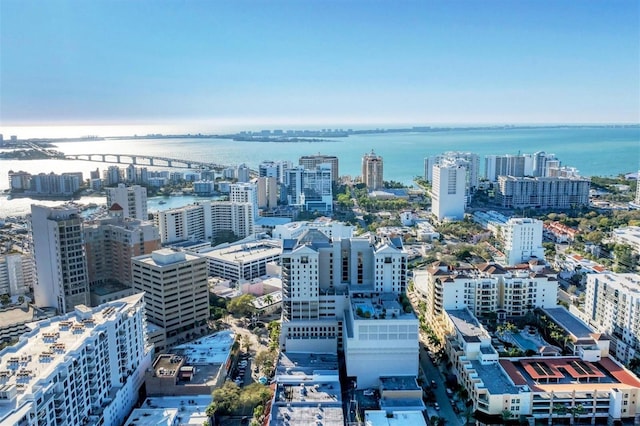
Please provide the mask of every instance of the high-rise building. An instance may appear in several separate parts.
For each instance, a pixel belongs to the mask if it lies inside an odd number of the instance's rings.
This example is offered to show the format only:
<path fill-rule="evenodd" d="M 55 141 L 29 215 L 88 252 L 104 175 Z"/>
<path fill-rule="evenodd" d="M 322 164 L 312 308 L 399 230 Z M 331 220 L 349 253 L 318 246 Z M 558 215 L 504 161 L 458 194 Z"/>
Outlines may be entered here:
<path fill-rule="evenodd" d="M 285 180 L 285 171 L 293 167 L 291 161 L 263 161 L 259 166 L 258 172 L 260 177 L 276 177 L 278 181 L 278 184 L 284 184 Z"/>
<path fill-rule="evenodd" d="M 465 185 L 466 177 L 466 168 L 462 165 L 455 163 L 447 163 L 433 165 L 433 179 L 431 196 L 432 198 L 432 213 L 436 216 L 438 220 L 462 220 L 464 217 L 464 211 L 466 203 Z"/>
<path fill-rule="evenodd" d="M 31 205 L 31 225 L 34 249 L 34 257 L 36 261 L 37 280 L 34 286 L 34 292 L 35 302 L 38 307 L 54 307 L 61 313 L 71 312 L 76 305 L 89 305 L 89 290 L 87 264 L 85 255 L 82 228 L 82 219 L 77 209 L 73 208 Z"/>
<path fill-rule="evenodd" d="M 0 423 L 4 425 L 35 426 L 49 425 L 66 426 L 89 425 L 122 425 L 139 398 L 139 391 L 144 382 L 145 371 L 151 366 L 152 347 L 146 343 L 143 298 L 141 294 L 102 305 L 92 309 L 79 305 L 65 315 L 37 322 L 31 331 L 23 335 L 17 343 L 0 351 L 0 362 L 3 366 L 0 411 Z"/>
<path fill-rule="evenodd" d="M 587 281 L 586 286 L 584 312 L 589 323 L 600 332 L 605 333 L 612 339 L 611 346 L 611 351 L 618 360 L 626 364 L 632 359 L 640 357 L 640 275 L 632 273 L 595 273 L 586 275 Z"/>
<path fill-rule="evenodd" d="M 238 166 L 235 170 L 235 176 L 238 182 L 240 183 L 244 183 L 249 182 L 250 178 L 250 171 L 249 167 L 245 164 L 243 163 Z"/>
<path fill-rule="evenodd" d="M 407 257 L 400 240 L 359 238 L 331 239 L 317 229 L 311 229 L 295 240 L 284 240 L 281 260 L 283 301 L 282 313 L 281 350 L 299 352 L 334 353 L 338 350 L 344 350 L 348 375 L 356 377 L 359 387 L 369 387 L 379 384 L 380 377 L 391 375 L 417 375 L 417 344 L 418 322 L 414 314 L 405 312 L 397 301 L 406 288 Z"/>
<path fill-rule="evenodd" d="M 278 199 L 278 185 L 276 177 L 258 177 L 257 180 L 257 189 L 258 201 L 257 206 L 261 209 L 269 209 L 277 207 Z"/>
<path fill-rule="evenodd" d="M 425 180 L 432 182 L 433 180 L 433 166 L 437 164 L 456 164 L 464 167 L 466 171 L 465 178 L 465 187 L 467 195 L 472 194 L 477 189 L 479 182 L 479 157 L 476 153 L 451 151 L 452 152 L 446 152 L 440 155 L 428 157 L 424 158 L 425 174 Z"/>
<path fill-rule="evenodd" d="M 526 154 L 523 155 L 519 154 L 517 155 L 489 155 L 485 157 L 485 178 L 493 182 L 497 181 L 499 176 L 513 176 L 517 177 L 530 176 L 533 174 L 534 162 L 533 156 Z"/>
<path fill-rule="evenodd" d="M 34 260 L 32 254 L 9 254 L 5 255 L 0 255 L 0 294 L 6 294 L 13 296 L 22 295 L 31 291 L 34 283 Z"/>
<path fill-rule="evenodd" d="M 157 342 L 157 350 L 162 351 L 169 345 L 174 344 L 198 327 L 204 324 L 209 316 L 208 281 L 208 266 L 206 258 L 170 249 L 160 249 L 149 254 L 132 258 L 132 276 L 134 291 L 145 293 L 146 311 L 147 320 L 163 329 L 164 340 Z"/>
<path fill-rule="evenodd" d="M 318 153 L 319 154 L 303 156 L 299 158 L 299 165 L 307 169 L 314 169 L 318 166 L 324 164 L 331 164 L 331 169 L 332 181 L 336 184 L 339 180 L 339 164 L 338 157 L 329 155 L 325 155 Z"/>
<path fill-rule="evenodd" d="M 172 243 L 191 239 L 202 241 L 212 241 L 222 232 L 232 232 L 239 238 L 244 238 L 253 234 L 255 226 L 255 211 L 258 207 L 251 203 L 240 203 L 221 201 L 206 201 L 201 203 L 163 211 L 157 213 L 157 222 L 160 232 L 162 244 Z"/>
<path fill-rule="evenodd" d="M 498 178 L 497 199 L 504 208 L 571 208 L 589 205 L 590 180 L 585 178 L 577 177 L 566 178 L 562 177 L 538 177 L 534 178 L 528 177 L 501 176 Z"/>
<path fill-rule="evenodd" d="M 123 287 L 132 292 L 131 261 L 133 257 L 151 253 L 161 247 L 160 235 L 158 230 L 150 221 L 141 221 L 123 217 L 121 207 L 116 203 L 111 206 L 108 217 L 85 223 L 83 229 L 88 268 L 88 277 L 92 302 L 94 306 L 103 302 L 100 298 L 110 289 L 117 290 Z"/>
<path fill-rule="evenodd" d="M 110 207 L 117 202 L 123 210 L 123 216 L 126 218 L 130 218 L 144 221 L 148 220 L 147 193 L 146 188 L 138 185 L 128 186 L 119 183 L 118 186 L 114 188 L 106 188 L 107 206 Z"/>
<path fill-rule="evenodd" d="M 542 245 L 543 235 L 543 222 L 537 219 L 525 218 L 510 218 L 501 229 L 502 238 L 506 264 L 511 266 L 529 261 L 533 257 L 544 261 L 544 249 Z"/>
<path fill-rule="evenodd" d="M 104 176 L 105 186 L 110 186 L 119 184 L 122 180 L 122 172 L 118 166 L 110 166 L 103 172 Z"/>
<path fill-rule="evenodd" d="M 324 213 L 331 213 L 333 209 L 332 182 L 331 175 L 331 166 L 328 164 L 322 164 L 313 169 L 306 169 L 299 167 L 286 170 L 285 175 L 285 181 L 288 205 L 303 206 L 305 210 L 312 211 L 318 211 Z"/>
<path fill-rule="evenodd" d="M 248 203 L 254 206 L 253 213 L 254 218 L 258 218 L 258 193 L 257 189 L 256 184 L 252 183 L 237 183 L 230 185 L 230 190 L 229 201 L 232 203 Z"/>
<path fill-rule="evenodd" d="M 556 160 L 555 154 L 548 154 L 544 151 L 540 151 L 533 154 L 533 171 L 532 175 L 538 177 L 543 177 L 548 176 L 548 170 L 550 162 L 555 162 L 559 165 L 560 162 Z"/>
<path fill-rule="evenodd" d="M 362 159 L 362 181 L 366 186 L 369 191 L 375 191 L 383 188 L 383 158 L 379 156 L 372 150 L 371 152 L 364 155 Z"/>

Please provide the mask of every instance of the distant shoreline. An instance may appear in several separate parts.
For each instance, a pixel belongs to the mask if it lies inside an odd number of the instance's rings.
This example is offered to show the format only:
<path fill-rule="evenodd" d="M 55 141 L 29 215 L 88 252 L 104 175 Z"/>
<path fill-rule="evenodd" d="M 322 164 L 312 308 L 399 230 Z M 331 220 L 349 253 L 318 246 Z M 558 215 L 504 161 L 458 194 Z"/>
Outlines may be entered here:
<path fill-rule="evenodd" d="M 359 130 L 351 129 L 317 130 L 279 130 L 245 131 L 229 134 L 161 134 L 106 136 L 89 136 L 73 138 L 40 138 L 18 139 L 18 143 L 27 141 L 37 143 L 78 142 L 85 142 L 111 140 L 177 139 L 181 138 L 198 139 L 229 139 L 242 142 L 272 142 L 295 143 L 324 142 L 334 141 L 338 138 L 344 138 L 354 135 L 398 133 L 431 133 L 457 131 L 493 131 L 561 129 L 640 128 L 640 124 L 607 124 L 591 125 L 583 124 L 581 125 L 497 125 L 475 126 L 416 126 L 404 128 L 379 128 Z M 11 148 L 11 142 L 5 139 L 3 148 Z"/>

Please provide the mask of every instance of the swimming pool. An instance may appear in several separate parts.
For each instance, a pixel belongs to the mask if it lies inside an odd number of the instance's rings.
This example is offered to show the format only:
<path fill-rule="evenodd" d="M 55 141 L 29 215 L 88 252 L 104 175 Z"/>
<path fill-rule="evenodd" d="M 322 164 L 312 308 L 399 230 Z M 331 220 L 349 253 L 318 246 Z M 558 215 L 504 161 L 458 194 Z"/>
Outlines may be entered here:
<path fill-rule="evenodd" d="M 511 336 L 518 346 L 523 350 L 532 350 L 538 352 L 539 348 L 537 344 L 531 340 L 524 338 L 521 334 L 517 333 L 519 334 L 512 334 Z"/>

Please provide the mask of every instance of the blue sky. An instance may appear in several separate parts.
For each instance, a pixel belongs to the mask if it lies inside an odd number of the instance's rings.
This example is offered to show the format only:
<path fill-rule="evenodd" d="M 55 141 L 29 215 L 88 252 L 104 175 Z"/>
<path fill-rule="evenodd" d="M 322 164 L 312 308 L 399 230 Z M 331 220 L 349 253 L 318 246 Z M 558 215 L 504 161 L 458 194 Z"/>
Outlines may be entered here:
<path fill-rule="evenodd" d="M 640 122 L 640 1 L 555 0 L 457 1 L 312 1 L 169 1 L 155 0 L 119 1 L 1 0 L 0 5 L 0 126 L 102 123 L 106 124 L 192 122 L 301 124 L 558 123 Z"/>

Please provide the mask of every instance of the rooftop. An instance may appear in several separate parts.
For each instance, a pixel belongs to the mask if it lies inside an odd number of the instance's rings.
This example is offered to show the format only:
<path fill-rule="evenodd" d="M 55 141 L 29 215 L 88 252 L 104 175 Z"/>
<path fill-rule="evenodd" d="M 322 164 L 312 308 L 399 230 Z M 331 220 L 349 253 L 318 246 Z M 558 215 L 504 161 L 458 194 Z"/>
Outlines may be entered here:
<path fill-rule="evenodd" d="M 640 380 L 630 372 L 609 358 L 603 358 L 597 362 L 586 362 L 577 357 L 538 357 L 536 358 L 500 359 L 500 363 L 511 380 L 517 385 L 526 385 L 533 391 L 541 392 L 583 390 L 609 390 L 613 388 L 640 388 Z"/>
<path fill-rule="evenodd" d="M 556 322 L 566 330 L 578 339 L 585 339 L 592 338 L 593 330 L 588 326 L 564 308 L 562 307 L 555 308 L 547 308 L 543 310 Z"/>
<path fill-rule="evenodd" d="M 91 309 L 79 304 L 74 311 L 63 316 L 59 316 L 36 323 L 32 331 L 21 336 L 19 342 L 0 351 L 0 381 L 2 389 L 8 389 L 15 386 L 19 395 L 13 403 L 0 405 L 0 419 L 8 411 L 16 408 L 22 402 L 22 396 L 33 392 L 32 388 L 41 378 L 45 378 L 52 374 L 70 353 L 71 354 L 84 346 L 87 338 L 93 334 L 96 327 L 114 318 L 115 313 L 127 310 L 132 306 L 140 302 L 142 298 L 142 293 L 104 304 L 99 307 Z"/>
<path fill-rule="evenodd" d="M 460 309 L 458 310 L 446 310 L 447 314 L 453 323 L 456 329 L 462 336 L 466 342 L 480 342 L 481 338 L 490 340 L 489 334 L 473 315 L 466 309 Z"/>
<path fill-rule="evenodd" d="M 134 410 L 124 424 L 124 426 L 171 426 L 175 424 L 186 425 L 196 425 L 200 426 L 207 420 L 205 412 L 207 407 L 212 401 L 211 395 L 190 395 L 188 396 L 166 397 L 149 397 L 141 407 Z"/>
<path fill-rule="evenodd" d="M 367 410 L 365 413 L 365 426 L 406 426 L 404 425 L 421 426 L 427 424 L 421 411 L 395 411 L 388 415 L 386 410 Z"/>
<path fill-rule="evenodd" d="M 389 390 L 419 390 L 421 389 L 416 380 L 416 376 L 392 376 L 390 377 L 380 377 L 380 385 L 382 391 Z"/>
<path fill-rule="evenodd" d="M 235 244 L 209 250 L 201 253 L 201 255 L 207 258 L 214 258 L 222 261 L 234 263 L 237 262 L 250 262 L 262 259 L 266 257 L 278 256 L 281 252 L 280 240 L 260 240 L 253 242 L 247 242 L 240 244 Z"/>
<path fill-rule="evenodd" d="M 518 388 L 513 384 L 508 375 L 507 376 L 499 364 L 493 363 L 484 365 L 479 361 L 475 360 L 471 362 L 473 369 L 477 372 L 479 377 L 490 394 L 500 394 L 505 393 L 518 394 Z"/>

